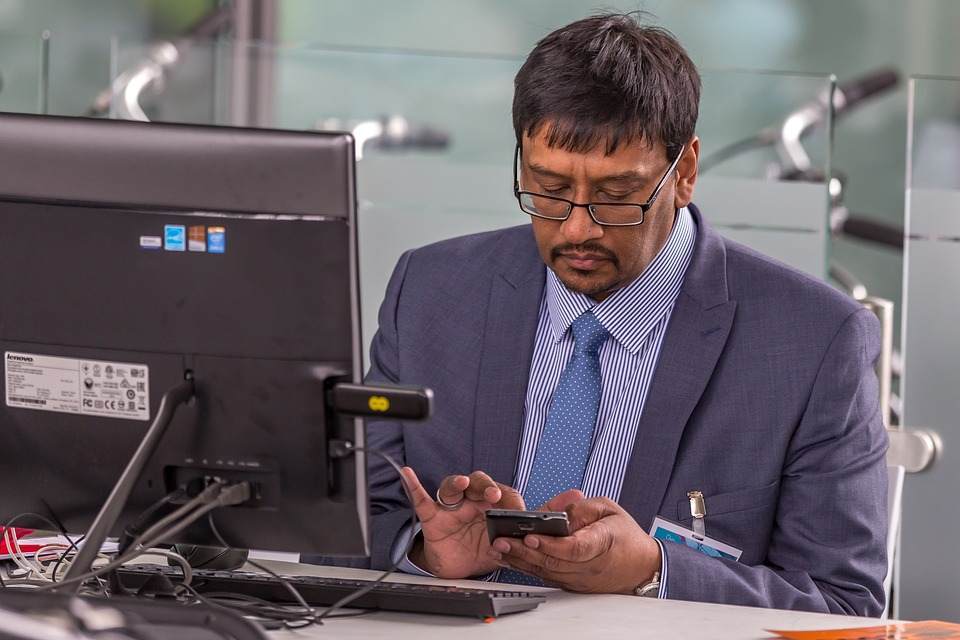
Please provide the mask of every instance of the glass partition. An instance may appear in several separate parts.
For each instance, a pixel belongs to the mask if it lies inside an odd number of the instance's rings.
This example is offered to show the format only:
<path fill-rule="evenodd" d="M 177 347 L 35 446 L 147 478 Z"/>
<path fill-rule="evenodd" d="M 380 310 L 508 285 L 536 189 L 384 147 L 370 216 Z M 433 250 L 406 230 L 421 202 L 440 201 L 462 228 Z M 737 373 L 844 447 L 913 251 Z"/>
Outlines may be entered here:
<path fill-rule="evenodd" d="M 701 139 L 701 164 L 695 199 L 707 219 L 727 236 L 822 279 L 827 278 L 830 201 L 826 176 L 830 174 L 832 112 L 827 106 L 834 87 L 833 77 L 746 71 L 706 71 L 702 73 L 703 88 L 698 132 Z"/>
<path fill-rule="evenodd" d="M 0 34 L 0 111 L 28 113 L 43 113 L 47 111 L 49 88 L 49 65 L 50 35 L 45 32 L 34 37 L 15 34 Z"/>
<path fill-rule="evenodd" d="M 960 556 L 955 551 L 951 533 L 960 530 L 960 513 L 950 502 L 960 483 L 960 463 L 955 453 L 960 445 L 960 333 L 960 231 L 960 79 L 916 77 L 909 82 L 909 124 L 907 145 L 906 246 L 904 263 L 903 362 L 903 424 L 908 428 L 928 428 L 938 433 L 943 444 L 943 454 L 930 470 L 906 478 L 903 499 L 902 559 L 900 585 L 900 616 L 909 619 L 937 618 L 960 621 L 960 593 L 956 588 L 960 574 Z"/>

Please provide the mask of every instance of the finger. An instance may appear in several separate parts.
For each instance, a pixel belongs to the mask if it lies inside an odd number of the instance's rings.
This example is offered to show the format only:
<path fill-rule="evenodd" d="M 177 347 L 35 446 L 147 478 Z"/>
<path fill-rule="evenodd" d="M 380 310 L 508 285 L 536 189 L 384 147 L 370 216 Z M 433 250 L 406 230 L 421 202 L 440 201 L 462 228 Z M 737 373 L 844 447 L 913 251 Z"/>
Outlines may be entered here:
<path fill-rule="evenodd" d="M 542 551 L 528 547 L 521 540 L 505 538 L 497 538 L 492 545 L 492 551 L 500 554 L 500 559 L 512 565 L 518 561 L 537 568 L 541 573 L 536 574 L 546 578 L 548 573 L 551 579 L 558 579 L 565 575 L 578 572 L 580 568 L 565 560 L 544 554 Z"/>
<path fill-rule="evenodd" d="M 521 494 L 514 488 L 500 483 L 496 483 L 501 492 L 501 499 L 495 504 L 495 508 L 519 510 L 526 510 L 525 502 Z"/>
<path fill-rule="evenodd" d="M 488 502 L 492 504 L 499 502 L 502 496 L 500 486 L 489 475 L 481 471 L 475 471 L 469 475 L 469 483 L 464 493 L 465 497 L 470 500 L 480 502 Z"/>
<path fill-rule="evenodd" d="M 586 498 L 580 489 L 569 489 L 552 498 L 538 509 L 540 511 L 549 511 L 558 512 L 565 511 L 569 506 Z"/>
<path fill-rule="evenodd" d="M 617 504 L 607 498 L 592 498 L 568 505 L 565 509 L 568 515 L 570 530 L 574 532 L 605 517 L 625 513 Z"/>
<path fill-rule="evenodd" d="M 545 586 L 565 588 L 569 588 L 567 584 L 562 579 L 558 579 L 554 576 L 552 576 L 541 568 L 530 564 L 518 559 L 514 559 L 509 562 L 502 562 L 501 564 L 526 574 L 538 577 L 543 581 Z"/>
<path fill-rule="evenodd" d="M 420 482 L 416 474 L 412 468 L 406 466 L 402 468 L 402 479 L 412 502 L 418 518 L 424 522 L 429 521 L 437 513 L 437 506 L 433 499 L 426 491 Z"/>
<path fill-rule="evenodd" d="M 441 501 L 449 505 L 455 504 L 461 501 L 464 497 L 464 493 L 470 481 L 468 477 L 463 475 L 452 475 L 445 477 L 441 482 L 437 494 Z"/>
<path fill-rule="evenodd" d="M 614 537 L 609 527 L 601 520 L 578 530 L 569 536 L 563 537 L 528 535 L 523 540 L 525 546 L 539 551 L 545 555 L 573 563 L 585 563 L 595 559 L 609 551 L 613 545 Z"/>

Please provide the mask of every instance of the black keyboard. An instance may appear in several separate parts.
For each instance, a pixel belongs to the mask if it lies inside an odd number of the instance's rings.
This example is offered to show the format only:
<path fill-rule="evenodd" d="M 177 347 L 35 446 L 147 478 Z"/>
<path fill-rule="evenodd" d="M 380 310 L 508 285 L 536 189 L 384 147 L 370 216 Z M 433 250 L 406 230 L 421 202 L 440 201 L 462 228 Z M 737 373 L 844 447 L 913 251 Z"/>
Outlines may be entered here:
<path fill-rule="evenodd" d="M 546 600 L 544 596 L 524 591 L 492 590 L 393 582 L 382 582 L 375 585 L 369 592 L 348 604 L 350 608 L 369 609 L 488 618 L 533 609 Z M 295 604 L 289 592 L 276 578 L 260 573 L 194 569 L 191 586 L 201 594 L 226 592 L 256 597 L 275 603 Z M 358 580 L 313 576 L 284 576 L 309 604 L 315 607 L 329 606 L 345 596 L 371 584 L 373 580 Z M 163 575 L 176 582 L 183 576 L 179 567 L 148 565 L 126 565 L 117 571 L 124 586 L 136 590 L 152 576 Z"/>

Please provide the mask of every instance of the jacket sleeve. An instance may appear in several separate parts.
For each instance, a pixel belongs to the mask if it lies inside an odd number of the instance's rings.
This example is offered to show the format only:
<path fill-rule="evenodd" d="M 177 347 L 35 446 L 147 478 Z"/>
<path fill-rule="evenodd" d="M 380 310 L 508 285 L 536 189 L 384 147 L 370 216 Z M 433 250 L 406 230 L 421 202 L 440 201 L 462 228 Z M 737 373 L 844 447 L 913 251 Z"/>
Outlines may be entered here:
<path fill-rule="evenodd" d="M 713 559 L 679 544 L 665 543 L 665 560 L 668 568 L 667 598 L 878 617 L 883 610 L 885 597 L 882 584 L 886 571 L 887 499 L 886 434 L 879 409 L 879 391 L 874 365 L 880 346 L 879 323 L 868 310 L 857 310 L 847 317 L 835 335 L 822 360 L 800 423 L 794 432 L 784 464 L 779 502 L 766 558 L 762 565 L 748 566 L 733 561 Z"/>

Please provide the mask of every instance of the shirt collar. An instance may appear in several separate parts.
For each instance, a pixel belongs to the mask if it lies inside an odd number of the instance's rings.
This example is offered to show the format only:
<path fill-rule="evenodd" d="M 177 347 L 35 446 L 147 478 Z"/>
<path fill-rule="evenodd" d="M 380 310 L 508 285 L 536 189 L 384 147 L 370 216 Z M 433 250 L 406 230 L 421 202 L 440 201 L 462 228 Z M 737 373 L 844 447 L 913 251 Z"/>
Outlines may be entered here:
<path fill-rule="evenodd" d="M 684 207 L 678 211 L 676 221 L 666 242 L 654 259 L 636 280 L 599 303 L 583 293 L 570 292 L 551 269 L 547 268 L 546 299 L 551 329 L 554 342 L 559 342 L 577 317 L 591 308 L 600 322 L 621 345 L 634 355 L 639 351 L 650 332 L 673 305 L 680 290 L 696 239 L 696 226 L 688 209 Z"/>

